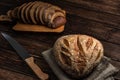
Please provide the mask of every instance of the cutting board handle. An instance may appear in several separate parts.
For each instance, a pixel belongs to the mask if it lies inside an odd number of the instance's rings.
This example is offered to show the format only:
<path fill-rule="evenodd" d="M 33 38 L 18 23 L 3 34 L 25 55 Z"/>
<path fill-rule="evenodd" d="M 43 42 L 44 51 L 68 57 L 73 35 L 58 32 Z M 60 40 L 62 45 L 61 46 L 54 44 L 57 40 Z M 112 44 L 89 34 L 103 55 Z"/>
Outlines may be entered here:
<path fill-rule="evenodd" d="M 12 18 L 11 20 L 7 15 L 0 15 L 0 22 L 3 21 L 12 22 Z"/>
<path fill-rule="evenodd" d="M 30 58 L 25 59 L 25 61 L 34 72 L 38 77 L 39 78 L 42 80 L 47 80 L 48 78 L 48 74 L 44 73 L 40 68 L 40 67 L 37 66 L 34 62 L 34 58 L 32 57 L 28 57 Z"/>

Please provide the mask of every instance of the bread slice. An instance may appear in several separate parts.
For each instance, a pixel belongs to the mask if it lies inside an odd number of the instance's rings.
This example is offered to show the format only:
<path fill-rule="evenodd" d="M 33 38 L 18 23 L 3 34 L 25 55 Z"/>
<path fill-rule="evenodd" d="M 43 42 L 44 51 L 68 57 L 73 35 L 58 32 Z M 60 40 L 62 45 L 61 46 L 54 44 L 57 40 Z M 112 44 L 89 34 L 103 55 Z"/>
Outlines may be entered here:
<path fill-rule="evenodd" d="M 36 7 L 40 5 L 38 2 L 35 2 L 30 10 L 30 17 L 32 21 L 33 24 L 37 24 L 37 21 L 35 19 L 35 13 Z"/>
<path fill-rule="evenodd" d="M 26 6 L 25 10 L 24 14 L 25 12 L 25 16 L 24 16 L 27 24 L 28 23 L 30 22 L 28 18 L 28 13 L 29 7 L 32 3 L 33 2 L 29 2 Z"/>
<path fill-rule="evenodd" d="M 18 8 L 17 16 L 18 20 L 21 20 L 21 9 L 27 4 L 25 3 Z"/>
<path fill-rule="evenodd" d="M 39 2 L 38 2 L 33 6 L 35 6 L 34 9 L 35 7 L 34 13 L 34 17 L 36 24 L 40 24 L 39 20 L 38 19 L 38 10 L 39 12 L 38 8 L 39 8 L 41 3 Z"/>
<path fill-rule="evenodd" d="M 43 18 L 44 10 L 50 5 L 46 3 L 42 6 L 41 5 L 41 9 L 39 15 L 40 16 L 38 16 L 42 24 L 45 24 Z"/>
<path fill-rule="evenodd" d="M 27 4 L 21 8 L 21 14 L 20 14 L 22 22 L 25 23 L 27 23 L 25 16 L 25 11 L 29 4 L 30 3 Z"/>
<path fill-rule="evenodd" d="M 39 17 L 41 10 L 44 5 L 43 3 L 40 3 L 40 6 L 38 6 L 35 13 L 35 17 L 38 23 L 38 24 L 42 24 L 40 18 Z"/>
<path fill-rule="evenodd" d="M 35 2 L 30 2 L 32 3 L 29 3 L 28 7 L 27 7 L 25 12 L 27 23 L 31 24 L 32 22 L 30 18 L 30 10 L 33 5 Z"/>

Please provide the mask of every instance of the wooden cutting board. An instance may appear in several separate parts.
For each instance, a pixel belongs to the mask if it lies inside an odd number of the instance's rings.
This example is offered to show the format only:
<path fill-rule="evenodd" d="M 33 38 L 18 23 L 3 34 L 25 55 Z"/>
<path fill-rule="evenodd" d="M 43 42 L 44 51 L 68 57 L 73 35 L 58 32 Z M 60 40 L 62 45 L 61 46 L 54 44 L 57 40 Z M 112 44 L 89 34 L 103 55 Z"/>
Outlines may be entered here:
<path fill-rule="evenodd" d="M 59 33 L 64 31 L 64 25 L 60 27 L 55 29 L 49 28 L 45 26 L 39 25 L 35 25 L 27 24 L 17 23 L 13 28 L 13 30 L 18 31 L 22 31 L 35 32 L 54 32 Z"/>

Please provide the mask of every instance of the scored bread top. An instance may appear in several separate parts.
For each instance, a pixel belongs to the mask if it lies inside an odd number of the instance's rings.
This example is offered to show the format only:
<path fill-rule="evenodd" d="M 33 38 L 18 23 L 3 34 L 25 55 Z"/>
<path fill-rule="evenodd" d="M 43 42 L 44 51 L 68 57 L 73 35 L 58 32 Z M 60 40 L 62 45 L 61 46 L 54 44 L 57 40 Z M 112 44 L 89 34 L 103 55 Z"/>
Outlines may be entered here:
<path fill-rule="evenodd" d="M 86 35 L 66 35 L 68 36 L 64 36 L 58 39 L 55 43 L 53 49 L 54 54 L 55 58 L 55 59 L 59 65 L 64 71 L 70 75 L 71 75 L 76 78 L 82 77 L 86 75 L 91 72 L 94 67 L 99 63 L 103 55 L 103 47 L 101 43 L 101 42 L 94 38 Z"/>

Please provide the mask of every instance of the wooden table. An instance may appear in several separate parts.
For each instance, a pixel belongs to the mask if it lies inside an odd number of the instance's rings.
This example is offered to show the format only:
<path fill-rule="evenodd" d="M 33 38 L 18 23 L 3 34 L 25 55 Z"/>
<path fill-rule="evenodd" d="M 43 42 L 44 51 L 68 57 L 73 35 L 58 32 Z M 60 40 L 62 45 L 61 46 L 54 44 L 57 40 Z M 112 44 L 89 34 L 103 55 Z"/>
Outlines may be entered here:
<path fill-rule="evenodd" d="M 111 62 L 112 64 L 120 69 L 120 6 L 119 8 L 120 1 L 118 0 L 57 0 L 59 1 L 53 0 L 42 0 L 56 5 L 57 5 L 61 7 L 67 11 L 67 23 L 65 27 L 65 31 L 61 33 L 57 34 L 58 33 L 43 33 L 23 32 L 17 32 L 12 30 L 12 27 L 16 24 L 14 23 L 0 22 L 0 31 L 5 32 L 12 36 L 13 37 L 26 48 L 29 53 L 30 54 L 35 57 L 35 60 L 41 69 L 50 75 L 50 80 L 57 80 L 57 79 L 48 65 L 43 58 L 41 54 L 41 52 L 42 52 L 52 47 L 55 41 L 61 36 L 69 34 L 85 34 L 90 35 L 98 39 L 103 43 L 105 50 L 105 56 L 107 56 L 112 59 Z M 38 79 L 35 75 L 24 62 L 16 53 L 6 41 L 0 36 L 0 80 L 36 80 Z M 0 3 L 0 14 L 5 14 L 8 10 L 13 8 L 25 2 L 33 1 L 31 0 L 24 0 L 26 1 L 20 0 L 1 0 Z M 114 76 L 118 80 L 120 80 L 120 72 Z"/>

